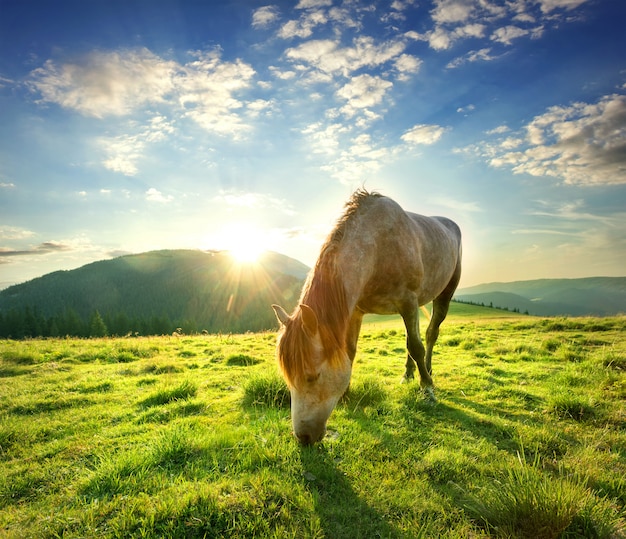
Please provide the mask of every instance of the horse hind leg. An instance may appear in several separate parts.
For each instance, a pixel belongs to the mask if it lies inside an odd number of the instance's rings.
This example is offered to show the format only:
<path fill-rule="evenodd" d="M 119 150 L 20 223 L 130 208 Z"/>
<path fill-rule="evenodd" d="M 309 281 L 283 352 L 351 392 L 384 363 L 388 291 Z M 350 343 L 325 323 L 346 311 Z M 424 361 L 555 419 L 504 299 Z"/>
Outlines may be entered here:
<path fill-rule="evenodd" d="M 426 345 L 425 362 L 428 373 L 432 376 L 432 356 L 434 347 L 439 335 L 439 327 L 447 315 L 450 300 L 445 301 L 438 298 L 433 301 L 433 309 L 430 322 L 426 332 Z"/>
<path fill-rule="evenodd" d="M 432 395 L 432 379 L 426 367 L 425 358 L 425 349 L 419 334 L 419 324 L 417 306 L 406 309 L 403 314 L 407 335 L 407 348 L 408 352 L 406 365 L 406 369 L 403 381 L 407 382 L 413 380 L 416 367 L 419 372 L 420 378 L 420 386 L 430 395 Z"/>
<path fill-rule="evenodd" d="M 450 303 L 460 279 L 460 268 L 458 268 L 450 282 L 446 288 L 438 297 L 433 300 L 433 309 L 430 322 L 426 332 L 426 349 L 425 362 L 428 373 L 432 375 L 432 359 L 433 349 L 439 335 L 439 329 L 441 324 L 447 316 Z"/>

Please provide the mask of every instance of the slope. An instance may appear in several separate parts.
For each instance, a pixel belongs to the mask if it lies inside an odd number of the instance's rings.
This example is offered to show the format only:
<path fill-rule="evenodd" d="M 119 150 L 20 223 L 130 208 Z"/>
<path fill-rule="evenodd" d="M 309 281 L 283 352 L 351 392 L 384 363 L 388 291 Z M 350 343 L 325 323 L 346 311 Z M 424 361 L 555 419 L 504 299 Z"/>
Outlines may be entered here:
<path fill-rule="evenodd" d="M 71 271 L 58 271 L 19 285 L 13 286 L 0 292 L 0 314 L 27 309 L 36 310 L 40 317 L 53 317 L 70 310 L 84 320 L 96 311 L 107 317 L 118 316 L 140 319 L 159 317 L 172 323 L 194 325 L 191 329 L 230 332 L 255 331 L 275 327 L 274 316 L 269 304 L 278 302 L 292 308 L 296 301 L 308 268 L 295 260 L 275 253 L 266 253 L 256 264 L 239 264 L 226 252 L 207 252 L 187 250 L 165 250 L 127 256 L 93 263 Z"/>
<path fill-rule="evenodd" d="M 626 312 L 626 277 L 593 277 L 578 279 L 546 279 L 505 283 L 488 283 L 458 290 L 454 299 L 480 304 L 495 306 L 542 316 L 567 315 L 574 316 L 608 316 Z"/>

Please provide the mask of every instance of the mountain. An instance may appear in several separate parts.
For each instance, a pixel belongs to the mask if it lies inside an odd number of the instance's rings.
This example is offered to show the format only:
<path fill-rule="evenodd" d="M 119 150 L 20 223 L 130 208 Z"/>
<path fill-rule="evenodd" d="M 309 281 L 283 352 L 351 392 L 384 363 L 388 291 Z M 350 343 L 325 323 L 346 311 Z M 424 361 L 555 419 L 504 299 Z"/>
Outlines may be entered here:
<path fill-rule="evenodd" d="M 0 315 L 6 319 L 13 313 L 20 313 L 46 321 L 57 319 L 60 326 L 67 317 L 81 319 L 85 325 L 96 311 L 102 316 L 110 332 L 119 334 L 142 327 L 145 332 L 172 332 L 171 328 L 182 327 L 184 331 L 234 332 L 255 331 L 276 327 L 271 303 L 281 303 L 287 308 L 294 307 L 309 268 L 298 261 L 277 253 L 267 252 L 254 264 L 239 264 L 225 251 L 164 250 L 125 256 L 89 264 L 71 271 L 58 271 L 0 291 Z M 159 329 L 147 328 L 148 321 Z M 119 324 L 120 328 L 111 328 Z"/>
<path fill-rule="evenodd" d="M 541 316 L 608 316 L 626 313 L 626 277 L 593 277 L 577 279 L 545 279 L 504 283 L 499 282 L 483 284 L 458 290 L 455 295 L 456 300 L 471 303 L 489 305 Z"/>

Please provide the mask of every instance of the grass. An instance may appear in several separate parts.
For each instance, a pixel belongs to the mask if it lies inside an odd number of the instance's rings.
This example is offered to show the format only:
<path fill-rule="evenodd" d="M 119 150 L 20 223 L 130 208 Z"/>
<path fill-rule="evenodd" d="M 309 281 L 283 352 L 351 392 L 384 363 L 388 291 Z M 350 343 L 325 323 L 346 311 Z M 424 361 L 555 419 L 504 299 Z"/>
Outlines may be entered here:
<path fill-rule="evenodd" d="M 626 318 L 540 319 L 501 313 L 486 320 L 466 306 L 456 306 L 443 326 L 433 365 L 438 403 L 426 402 L 417 384 L 400 385 L 405 357 L 403 324 L 396 318 L 369 317 L 363 329 L 350 388 L 333 413 L 324 443 L 302 449 L 290 435 L 289 393 L 275 366 L 274 333 L 119 339 L 0 341 L 0 537 L 151 537 L 299 537 L 311 538 L 624 537 L 626 533 Z"/>

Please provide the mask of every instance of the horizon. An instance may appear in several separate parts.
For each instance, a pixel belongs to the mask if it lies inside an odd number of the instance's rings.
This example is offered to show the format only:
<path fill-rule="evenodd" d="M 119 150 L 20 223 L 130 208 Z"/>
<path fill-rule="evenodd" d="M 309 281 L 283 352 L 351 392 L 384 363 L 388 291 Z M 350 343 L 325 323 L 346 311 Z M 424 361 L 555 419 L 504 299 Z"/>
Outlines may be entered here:
<path fill-rule="evenodd" d="M 230 255 L 235 262 L 243 266 L 253 266 L 259 264 L 264 256 L 269 255 L 275 255 L 284 256 L 302 264 L 310 271 L 312 267 L 299 260 L 279 252 L 270 250 L 264 250 L 259 252 L 253 259 L 247 256 L 241 256 L 236 252 L 226 249 L 160 249 L 158 250 L 122 254 L 111 258 L 87 262 L 85 265 L 126 257 L 139 256 L 162 251 L 185 251 L 198 252 L 207 254 L 218 253 L 226 253 Z M 605 275 L 597 275 L 571 278 L 567 277 L 539 277 L 535 279 L 525 279 L 513 281 L 493 281 L 483 282 L 459 286 L 456 291 L 488 285 L 507 284 L 512 284 L 520 282 L 526 282 L 546 280 L 557 280 L 597 279 L 626 278 L 626 274 L 613 276 Z M 83 266 L 64 270 L 54 270 L 46 274 L 41 275 L 25 281 L 7 284 L 0 282 L 0 292 L 10 287 L 27 283 L 31 281 L 59 271 L 71 271 L 82 268 Z"/>
<path fill-rule="evenodd" d="M 390 0 L 386 2 L 323 0 L 260 2 L 241 0 L 203 5 L 187 0 L 160 0 L 152 4 L 112 0 L 103 5 L 66 0 L 53 3 L 37 1 L 3 5 L 0 26 L 0 290 L 51 273 L 118 256 L 167 249 L 234 250 L 251 257 L 261 248 L 281 253 L 311 267 L 350 194 L 360 186 L 394 198 L 406 211 L 451 217 L 462 229 L 464 260 L 460 289 L 487 283 L 563 278 L 623 277 L 626 261 L 626 68 L 625 4 L 617 0 L 514 0 L 503 5 L 487 0 Z"/>

